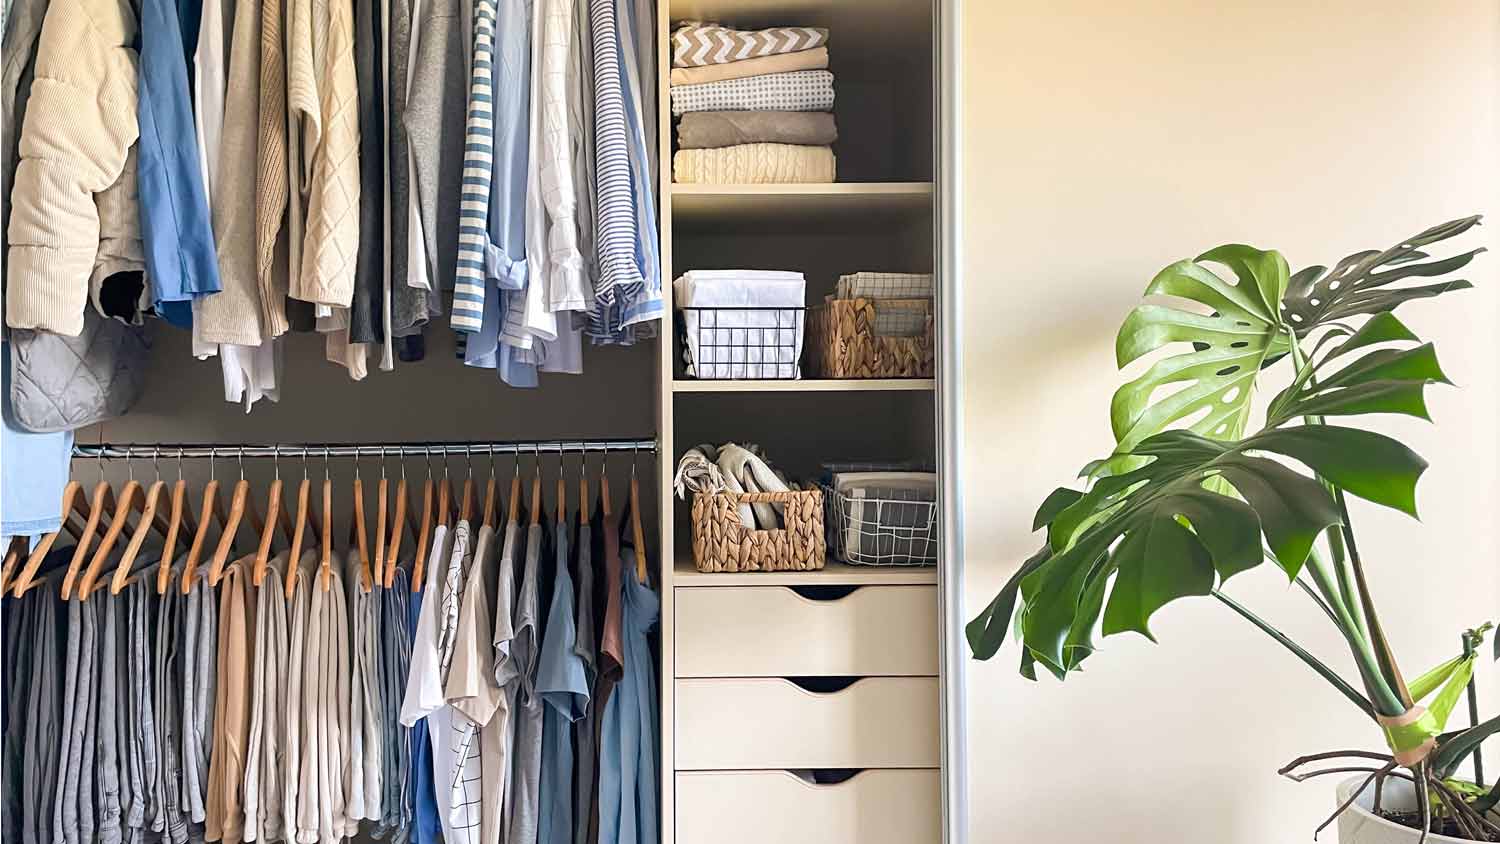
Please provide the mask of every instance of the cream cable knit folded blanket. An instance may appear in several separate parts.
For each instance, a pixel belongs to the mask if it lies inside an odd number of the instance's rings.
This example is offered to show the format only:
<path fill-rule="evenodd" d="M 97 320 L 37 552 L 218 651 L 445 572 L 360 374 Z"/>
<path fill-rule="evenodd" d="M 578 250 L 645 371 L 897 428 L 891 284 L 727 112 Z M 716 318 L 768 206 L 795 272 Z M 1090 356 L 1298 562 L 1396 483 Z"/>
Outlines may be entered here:
<path fill-rule="evenodd" d="M 680 183 L 723 184 L 796 183 L 830 183 L 835 181 L 836 161 L 831 148 L 826 147 L 763 143 L 755 143 L 720 148 L 679 150 L 673 157 L 674 182 Z"/>

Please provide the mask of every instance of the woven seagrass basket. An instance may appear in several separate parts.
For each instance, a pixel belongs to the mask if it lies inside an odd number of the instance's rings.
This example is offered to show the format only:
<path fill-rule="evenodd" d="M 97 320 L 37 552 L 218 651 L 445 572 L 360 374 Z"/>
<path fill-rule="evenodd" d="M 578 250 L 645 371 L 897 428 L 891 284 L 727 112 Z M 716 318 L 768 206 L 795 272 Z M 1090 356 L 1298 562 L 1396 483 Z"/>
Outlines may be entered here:
<path fill-rule="evenodd" d="M 764 493 L 700 493 L 695 495 L 692 506 L 692 546 L 695 566 L 700 573 L 822 570 L 826 556 L 823 493 L 815 489 Z M 737 508 L 742 504 L 784 504 L 783 529 L 759 530 L 744 527 Z"/>
<path fill-rule="evenodd" d="M 934 375 L 934 328 L 931 299 L 838 299 L 828 298 L 823 305 L 808 310 L 809 368 L 813 377 L 851 379 L 876 378 L 928 378 Z"/>

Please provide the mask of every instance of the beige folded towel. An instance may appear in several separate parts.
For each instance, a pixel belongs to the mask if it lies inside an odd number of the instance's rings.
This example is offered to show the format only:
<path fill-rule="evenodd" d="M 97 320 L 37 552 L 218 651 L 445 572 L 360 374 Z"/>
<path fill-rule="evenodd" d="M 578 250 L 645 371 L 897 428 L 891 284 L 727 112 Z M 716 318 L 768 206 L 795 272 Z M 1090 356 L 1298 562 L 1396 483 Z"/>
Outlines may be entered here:
<path fill-rule="evenodd" d="M 827 112 L 777 112 L 721 111 L 717 112 L 692 112 L 684 115 L 678 125 L 678 145 L 680 149 L 716 148 L 755 143 L 772 143 L 814 146 L 828 146 L 838 140 L 834 115 Z"/>
<path fill-rule="evenodd" d="M 798 52 L 756 57 L 733 62 L 695 67 L 673 68 L 670 75 L 671 85 L 688 85 L 800 70 L 827 69 L 829 62 L 828 48 L 818 47 Z"/>
<path fill-rule="evenodd" d="M 678 151 L 673 158 L 674 180 L 678 183 L 723 184 L 807 183 L 829 183 L 835 181 L 835 158 L 830 147 L 761 143 L 755 143 L 712 149 L 687 149 Z"/>

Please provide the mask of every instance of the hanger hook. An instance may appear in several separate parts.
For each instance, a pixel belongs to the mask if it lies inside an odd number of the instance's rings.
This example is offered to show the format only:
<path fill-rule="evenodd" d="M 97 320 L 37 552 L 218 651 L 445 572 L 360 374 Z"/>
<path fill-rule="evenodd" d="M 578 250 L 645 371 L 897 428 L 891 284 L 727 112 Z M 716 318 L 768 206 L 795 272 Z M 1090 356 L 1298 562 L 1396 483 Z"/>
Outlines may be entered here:
<path fill-rule="evenodd" d="M 304 481 L 308 480 L 309 471 L 308 470 L 308 449 L 303 445 L 301 452 L 302 465 L 304 477 Z"/>
<path fill-rule="evenodd" d="M 383 481 L 387 478 L 386 455 L 386 447 L 382 444 L 379 449 L 380 457 L 381 480 Z"/>
<path fill-rule="evenodd" d="M 324 449 L 325 463 L 325 482 L 331 480 L 330 457 L 331 459 L 331 448 L 325 445 Z"/>
<path fill-rule="evenodd" d="M 210 481 L 216 480 L 216 458 L 218 451 L 217 447 L 210 446 L 209 450 L 210 474 Z"/>
<path fill-rule="evenodd" d="M 533 443 L 534 452 L 535 474 L 537 480 L 540 481 L 541 477 L 541 454 L 540 443 Z"/>
<path fill-rule="evenodd" d="M 471 481 L 473 476 L 472 453 L 472 449 L 471 445 L 466 443 L 464 447 L 468 476 Z"/>
<path fill-rule="evenodd" d="M 159 460 L 160 446 L 153 446 L 153 468 L 155 476 L 155 480 L 159 482 L 161 480 L 161 476 L 159 464 Z"/>
<path fill-rule="evenodd" d="M 273 464 L 274 480 L 278 481 L 280 480 L 279 469 L 279 458 L 281 451 L 280 447 L 273 447 L 272 450 Z"/>
<path fill-rule="evenodd" d="M 433 472 L 431 460 L 431 450 L 429 445 L 425 444 L 422 446 L 425 458 L 427 471 L 427 478 L 430 482 L 433 477 Z"/>
<path fill-rule="evenodd" d="M 177 449 L 176 456 L 178 472 L 178 480 L 181 481 L 185 480 L 184 466 L 183 461 L 183 448 L 179 446 Z"/>
<path fill-rule="evenodd" d="M 633 480 L 636 477 L 639 446 L 638 442 L 632 444 L 632 453 L 631 474 Z"/>
<path fill-rule="evenodd" d="M 353 464 L 355 480 L 360 481 L 360 446 L 356 445 L 353 448 Z"/>
<path fill-rule="evenodd" d="M 245 479 L 244 472 L 244 446 L 242 445 L 238 450 L 237 455 L 239 476 L 239 480 L 243 481 Z"/>
<path fill-rule="evenodd" d="M 519 480 L 519 456 L 520 452 L 519 449 L 513 449 L 512 451 L 514 471 L 514 477 Z"/>

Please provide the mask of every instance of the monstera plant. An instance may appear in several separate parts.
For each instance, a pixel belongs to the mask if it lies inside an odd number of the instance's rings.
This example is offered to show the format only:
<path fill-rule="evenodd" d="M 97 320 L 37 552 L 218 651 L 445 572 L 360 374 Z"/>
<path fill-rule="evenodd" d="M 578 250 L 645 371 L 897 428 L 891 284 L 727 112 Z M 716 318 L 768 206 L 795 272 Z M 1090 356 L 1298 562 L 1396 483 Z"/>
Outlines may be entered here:
<path fill-rule="evenodd" d="M 974 657 L 989 660 L 1012 635 L 1019 641 L 1021 674 L 1036 680 L 1038 668 L 1064 680 L 1095 652 L 1095 634 L 1140 633 L 1152 639 L 1149 621 L 1167 603 L 1195 596 L 1210 597 L 1247 620 L 1318 673 L 1381 731 L 1386 752 L 1338 751 L 1304 757 L 1282 772 L 1297 778 L 1358 770 L 1369 777 L 1354 793 L 1397 779 L 1414 785 L 1422 797 L 1411 825 L 1484 841 L 1500 840 L 1499 789 L 1483 790 L 1453 777 L 1481 740 L 1500 729 L 1500 717 L 1466 730 L 1445 733 L 1446 723 L 1471 678 L 1478 644 L 1488 626 L 1469 631 L 1461 655 L 1413 679 L 1399 665 L 1368 587 L 1371 563 L 1362 553 L 1347 501 L 1353 496 L 1415 517 L 1417 482 L 1428 464 L 1401 441 L 1358 426 L 1371 415 L 1399 414 L 1427 419 L 1426 389 L 1447 382 L 1432 344 L 1423 342 L 1395 314 L 1406 303 L 1472 287 L 1468 281 L 1451 278 L 1482 250 L 1434 259 L 1425 249 L 1471 230 L 1478 216 L 1438 225 L 1387 249 L 1356 252 L 1330 267 L 1314 266 L 1292 273 L 1282 254 L 1232 243 L 1162 269 L 1119 331 L 1115 351 L 1120 368 L 1153 356 L 1143 374 L 1118 389 L 1109 408 L 1116 448 L 1084 468 L 1082 488 L 1058 488 L 1039 505 L 1032 530 L 1046 529 L 1046 541 L 966 629 Z M 1234 575 L 1267 563 L 1277 566 L 1326 616 L 1346 644 L 1357 674 L 1347 678 L 1222 590 Z M 1268 384 L 1286 385 L 1272 395 L 1257 426 L 1251 405 Z M 1308 772 L 1303 765 L 1347 756 L 1359 760 Z"/>

